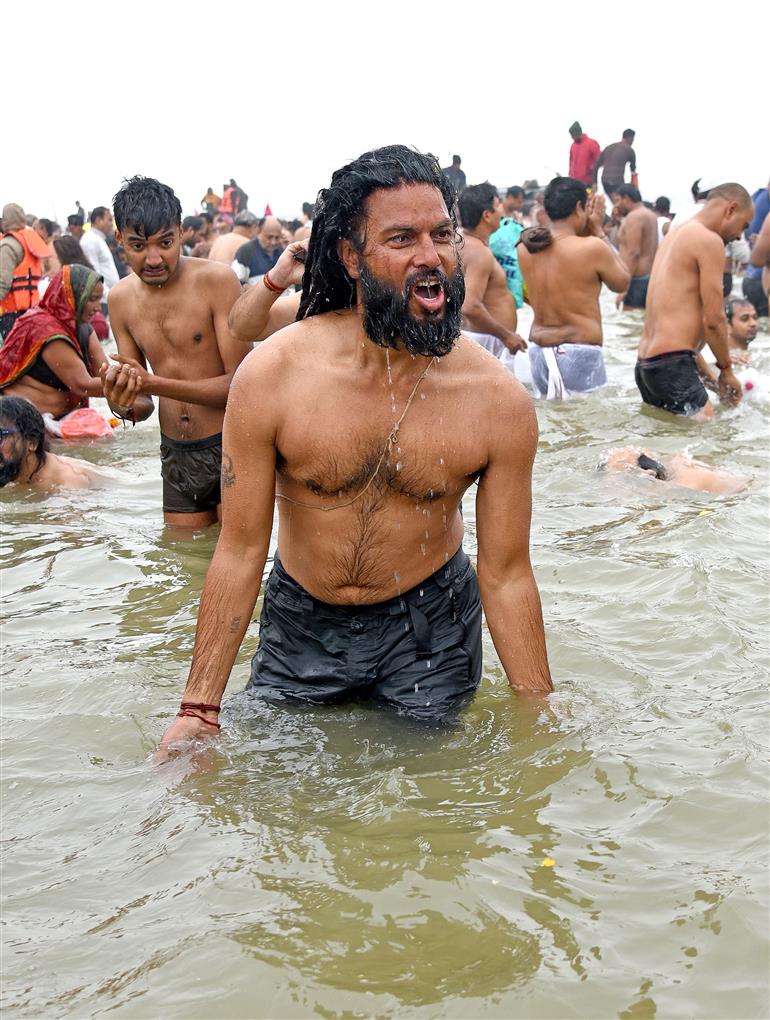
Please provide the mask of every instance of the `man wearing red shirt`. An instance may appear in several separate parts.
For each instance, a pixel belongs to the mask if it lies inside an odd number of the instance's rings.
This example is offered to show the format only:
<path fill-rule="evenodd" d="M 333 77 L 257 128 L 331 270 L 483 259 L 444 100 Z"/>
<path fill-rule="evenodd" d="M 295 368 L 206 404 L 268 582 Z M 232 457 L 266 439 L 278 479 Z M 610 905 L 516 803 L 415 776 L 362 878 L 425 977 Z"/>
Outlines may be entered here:
<path fill-rule="evenodd" d="M 579 180 L 589 187 L 593 187 L 593 175 L 594 167 L 600 155 L 601 150 L 597 141 L 585 135 L 579 122 L 575 122 L 568 130 L 573 139 L 573 143 L 570 148 L 569 177 Z"/>

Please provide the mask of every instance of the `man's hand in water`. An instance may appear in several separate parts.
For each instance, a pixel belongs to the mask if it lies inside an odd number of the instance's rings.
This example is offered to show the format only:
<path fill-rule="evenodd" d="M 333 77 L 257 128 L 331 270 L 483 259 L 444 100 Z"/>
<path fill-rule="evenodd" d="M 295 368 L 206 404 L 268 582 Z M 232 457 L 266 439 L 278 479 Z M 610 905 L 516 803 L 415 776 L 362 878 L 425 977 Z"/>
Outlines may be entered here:
<path fill-rule="evenodd" d="M 503 342 L 508 351 L 513 354 L 519 352 L 523 352 L 527 350 L 527 342 L 521 336 L 514 332 L 507 335 Z"/>
<path fill-rule="evenodd" d="M 718 389 L 720 400 L 730 406 L 735 406 L 740 402 L 742 395 L 742 387 L 731 367 L 720 370 L 718 385 Z"/>
<path fill-rule="evenodd" d="M 184 752 L 189 744 L 198 741 L 209 741 L 218 736 L 219 730 L 213 726 L 207 724 L 194 716 L 177 716 L 165 732 L 159 745 L 153 757 L 153 764 L 162 764 Z M 216 721 L 217 717 L 215 713 L 200 713 L 212 722 Z"/>
<path fill-rule="evenodd" d="M 109 365 L 105 363 L 101 366 L 100 373 L 105 398 L 111 403 L 126 408 L 131 408 L 136 398 L 141 391 L 141 377 L 131 364 Z"/>
<path fill-rule="evenodd" d="M 282 253 L 274 267 L 269 270 L 270 280 L 278 287 L 285 289 L 291 286 L 298 285 L 302 282 L 309 242 L 309 238 L 305 240 L 291 243 Z"/>
<path fill-rule="evenodd" d="M 587 229 L 589 234 L 604 239 L 605 237 L 604 225 L 605 215 L 605 201 L 604 196 L 593 193 L 588 199 L 586 206 L 586 211 L 588 216 Z"/>

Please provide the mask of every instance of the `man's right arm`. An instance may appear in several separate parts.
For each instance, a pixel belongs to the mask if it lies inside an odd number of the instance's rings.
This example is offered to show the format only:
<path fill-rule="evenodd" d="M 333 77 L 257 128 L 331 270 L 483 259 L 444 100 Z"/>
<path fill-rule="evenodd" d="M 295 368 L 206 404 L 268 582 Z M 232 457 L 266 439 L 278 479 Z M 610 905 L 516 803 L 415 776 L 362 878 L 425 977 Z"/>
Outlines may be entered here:
<path fill-rule="evenodd" d="M 282 294 L 271 290 L 260 280 L 256 285 L 246 288 L 231 309 L 229 320 L 230 330 L 234 338 L 242 342 L 250 342 L 264 339 L 295 320 L 299 304 L 299 294 Z M 269 272 L 271 281 L 276 287 L 285 289 L 293 285 L 301 283 L 304 271 L 304 261 L 309 241 L 291 243 L 281 255 L 275 265 Z"/>
<path fill-rule="evenodd" d="M 218 706 L 256 604 L 269 545 L 273 516 L 275 485 L 277 409 L 280 400 L 268 396 L 277 392 L 276 378 L 280 376 L 280 360 L 270 346 L 250 353 L 235 375 L 231 387 L 223 429 L 222 480 L 222 529 L 201 597 L 191 669 L 182 702 Z M 216 712 L 200 712 L 209 723 L 192 716 L 176 717 L 163 736 L 156 760 L 163 761 L 168 757 L 171 744 L 216 736 Z M 265 393 L 265 399 L 254 404 L 253 392 Z"/>
<path fill-rule="evenodd" d="M 136 374 L 125 365 L 102 365 L 101 372 L 104 394 L 113 412 L 119 417 L 135 422 L 146 420 L 154 411 L 154 402 L 151 395 L 139 392 Z M 129 331 L 123 314 L 124 296 L 117 288 L 109 294 L 108 303 L 111 327 L 116 340 L 119 355 L 136 361 L 146 369 L 146 358 Z"/>

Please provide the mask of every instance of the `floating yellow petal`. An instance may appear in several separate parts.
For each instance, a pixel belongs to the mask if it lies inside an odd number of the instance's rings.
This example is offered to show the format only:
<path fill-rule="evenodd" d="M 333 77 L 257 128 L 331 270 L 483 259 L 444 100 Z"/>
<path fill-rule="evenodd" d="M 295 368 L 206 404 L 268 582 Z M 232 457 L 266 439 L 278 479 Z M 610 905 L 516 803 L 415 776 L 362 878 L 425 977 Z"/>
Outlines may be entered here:
<path fill-rule="evenodd" d="M 545 857 L 541 863 L 541 867 L 554 867 L 556 863 L 555 859 L 549 857 Z"/>
<path fill-rule="evenodd" d="M 702 516 L 711 514 L 715 511 L 708 509 L 704 509 L 699 512 L 698 516 Z"/>

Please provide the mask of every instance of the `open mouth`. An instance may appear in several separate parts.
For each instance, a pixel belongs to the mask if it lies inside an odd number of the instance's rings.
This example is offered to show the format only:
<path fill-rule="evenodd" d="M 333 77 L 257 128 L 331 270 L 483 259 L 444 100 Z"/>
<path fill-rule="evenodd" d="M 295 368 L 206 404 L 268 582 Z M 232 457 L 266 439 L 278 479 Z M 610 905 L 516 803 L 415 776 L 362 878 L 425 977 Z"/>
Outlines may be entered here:
<path fill-rule="evenodd" d="M 434 313 L 438 311 L 443 307 L 445 300 L 445 296 L 443 287 L 439 281 L 426 281 L 413 286 L 412 293 L 417 303 L 428 312 Z"/>

